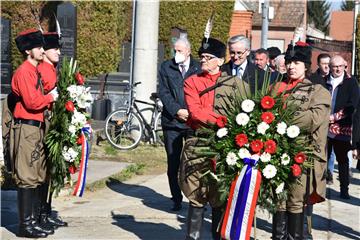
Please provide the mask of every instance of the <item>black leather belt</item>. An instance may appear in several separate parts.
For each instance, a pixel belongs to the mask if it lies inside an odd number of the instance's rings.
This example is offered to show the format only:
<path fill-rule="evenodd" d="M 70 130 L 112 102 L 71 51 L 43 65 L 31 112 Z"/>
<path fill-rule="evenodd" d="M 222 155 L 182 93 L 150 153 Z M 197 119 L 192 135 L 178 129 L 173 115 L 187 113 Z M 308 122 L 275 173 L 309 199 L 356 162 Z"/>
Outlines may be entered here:
<path fill-rule="evenodd" d="M 25 124 L 30 125 L 41 128 L 42 127 L 44 126 L 43 122 L 38 121 L 36 120 L 20 119 L 16 119 L 14 120 L 15 124 Z"/>

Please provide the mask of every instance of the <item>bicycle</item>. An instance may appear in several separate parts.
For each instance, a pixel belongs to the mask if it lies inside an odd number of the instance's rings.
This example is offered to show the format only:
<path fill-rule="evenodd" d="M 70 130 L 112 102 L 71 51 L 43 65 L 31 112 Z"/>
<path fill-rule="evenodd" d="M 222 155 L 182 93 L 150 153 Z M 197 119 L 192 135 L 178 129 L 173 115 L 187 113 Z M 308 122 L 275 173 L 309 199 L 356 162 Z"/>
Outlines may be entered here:
<path fill-rule="evenodd" d="M 156 93 L 151 93 L 150 99 L 154 102 L 152 103 L 135 99 L 136 92 L 134 88 L 142 82 L 138 82 L 130 86 L 130 93 L 133 93 L 129 102 L 128 107 L 118 109 L 110 113 L 105 120 L 105 132 L 107 140 L 109 141 L 111 145 L 121 150 L 129 150 L 137 147 L 141 140 L 155 144 L 163 145 L 163 136 L 161 124 L 161 118 L 162 104 L 160 99 Z M 137 103 L 145 104 L 151 106 L 140 110 Z M 151 119 L 150 123 L 147 121 L 145 116 L 151 113 Z"/>

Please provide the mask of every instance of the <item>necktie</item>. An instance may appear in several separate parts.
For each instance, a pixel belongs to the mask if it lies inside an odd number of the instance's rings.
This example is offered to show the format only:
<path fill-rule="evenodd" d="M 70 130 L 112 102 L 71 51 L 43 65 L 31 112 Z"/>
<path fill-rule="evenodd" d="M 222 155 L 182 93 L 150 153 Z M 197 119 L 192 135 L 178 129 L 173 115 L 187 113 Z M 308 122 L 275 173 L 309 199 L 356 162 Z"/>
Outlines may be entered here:
<path fill-rule="evenodd" d="M 184 78 L 186 73 L 186 69 L 184 64 L 180 64 L 179 66 L 180 66 L 182 77 Z"/>
<path fill-rule="evenodd" d="M 237 69 L 237 75 L 240 79 L 241 78 L 243 73 L 242 69 L 243 71 L 242 67 L 239 66 Z"/>

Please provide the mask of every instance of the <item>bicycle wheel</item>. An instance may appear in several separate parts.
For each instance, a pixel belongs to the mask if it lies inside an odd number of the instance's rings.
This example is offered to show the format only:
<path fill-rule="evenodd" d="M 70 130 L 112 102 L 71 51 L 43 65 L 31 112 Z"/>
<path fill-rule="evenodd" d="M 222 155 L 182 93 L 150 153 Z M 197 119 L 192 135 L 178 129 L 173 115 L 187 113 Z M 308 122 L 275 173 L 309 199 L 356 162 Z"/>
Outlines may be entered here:
<path fill-rule="evenodd" d="M 156 116 L 155 118 L 154 125 L 155 136 L 156 138 L 155 142 L 159 143 L 162 147 L 164 144 L 164 137 L 161 122 L 161 112 L 159 112 Z"/>
<path fill-rule="evenodd" d="M 105 131 L 106 137 L 110 143 L 110 144 L 119 149 L 124 150 L 129 150 L 135 148 L 139 144 L 141 137 L 143 133 L 143 128 L 142 123 L 139 116 L 135 113 L 131 111 L 128 115 L 127 113 L 127 109 L 118 109 L 109 114 L 106 119 L 105 126 Z"/>

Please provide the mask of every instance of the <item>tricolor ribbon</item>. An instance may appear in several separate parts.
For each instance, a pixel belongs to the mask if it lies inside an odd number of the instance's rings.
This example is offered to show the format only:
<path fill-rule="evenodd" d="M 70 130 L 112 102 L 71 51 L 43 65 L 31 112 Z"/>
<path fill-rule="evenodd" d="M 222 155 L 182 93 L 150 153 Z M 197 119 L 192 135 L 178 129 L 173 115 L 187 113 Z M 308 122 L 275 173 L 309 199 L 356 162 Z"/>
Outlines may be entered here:
<path fill-rule="evenodd" d="M 244 239 L 250 239 L 250 234 L 258 195 L 261 181 L 261 173 L 255 167 L 258 161 L 250 158 L 245 158 L 244 161 L 245 165 L 240 173 L 233 181 L 231 185 L 228 201 L 221 230 L 221 234 L 222 238 L 231 240 Z"/>
<path fill-rule="evenodd" d="M 86 182 L 86 178 L 87 168 L 89 153 L 90 153 L 89 144 L 87 137 L 90 138 L 92 131 L 90 124 L 86 124 L 82 129 L 81 131 L 82 147 L 81 155 L 80 168 L 77 182 L 74 190 L 73 193 L 74 196 L 82 197 L 85 188 Z"/>

